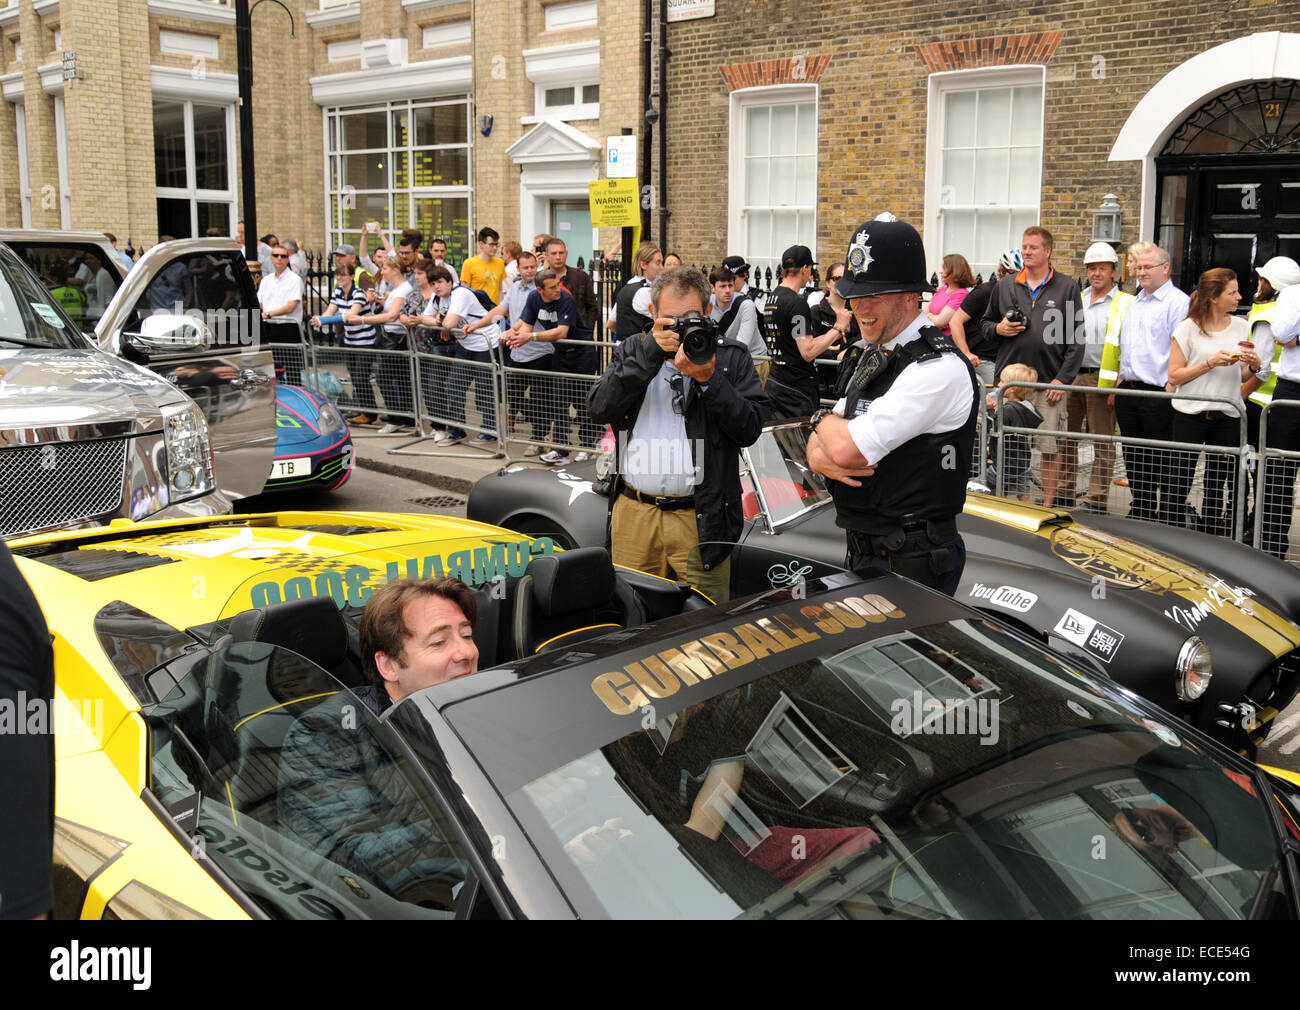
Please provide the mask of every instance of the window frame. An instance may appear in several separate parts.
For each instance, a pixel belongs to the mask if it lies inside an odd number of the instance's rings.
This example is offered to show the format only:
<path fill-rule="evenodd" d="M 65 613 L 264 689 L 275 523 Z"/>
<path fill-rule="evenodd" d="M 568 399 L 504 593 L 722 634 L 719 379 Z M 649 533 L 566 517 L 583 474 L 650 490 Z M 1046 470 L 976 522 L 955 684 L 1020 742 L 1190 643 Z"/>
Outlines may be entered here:
<path fill-rule="evenodd" d="M 600 118 L 600 102 L 588 103 L 581 101 L 583 86 L 601 84 L 600 45 L 599 39 L 523 51 L 526 78 L 533 85 L 534 95 L 532 114 L 521 117 L 521 125 L 533 125 L 547 120 L 568 122 L 582 120 L 596 120 Z M 575 90 L 574 103 L 570 105 L 547 107 L 545 101 L 545 91 L 572 86 Z"/>
<path fill-rule="evenodd" d="M 187 200 L 190 206 L 190 233 L 192 237 L 200 237 L 198 222 L 198 203 L 227 205 L 226 233 L 233 236 L 237 211 L 237 190 L 238 166 L 235 137 L 235 105 L 231 103 L 202 101 L 189 98 L 161 97 L 155 95 L 151 109 L 158 104 L 181 104 L 183 109 L 186 167 L 186 187 L 157 186 L 155 177 L 155 199 Z M 227 177 L 226 189 L 210 189 L 197 187 L 197 154 L 195 146 L 194 115 L 195 105 L 211 109 L 220 109 L 224 112 Z"/>
<path fill-rule="evenodd" d="M 754 268 L 754 277 L 766 267 L 771 267 L 775 276 L 779 274 L 778 251 L 771 257 L 758 257 L 749 252 L 746 236 L 745 171 L 745 120 L 747 110 L 756 106 L 799 105 L 811 103 L 815 127 L 814 143 L 812 152 L 814 179 L 813 201 L 809 205 L 791 204 L 781 208 L 771 206 L 768 210 L 789 209 L 798 214 L 809 213 L 812 219 L 810 240 L 806 244 L 815 249 L 817 232 L 817 209 L 820 128 L 820 89 L 818 84 L 801 83 L 734 90 L 730 95 L 728 165 L 728 250 L 738 250 Z M 797 242 L 797 234 L 789 239 L 791 243 Z"/>
<path fill-rule="evenodd" d="M 474 158 L 474 111 L 469 95 L 456 95 L 368 103 L 352 106 L 328 106 L 322 108 L 324 132 L 323 161 L 325 199 L 325 232 L 331 249 L 346 241 L 369 255 L 369 241 L 361 232 L 345 227 L 341 200 L 345 193 L 342 159 L 355 154 L 384 154 L 386 162 L 386 187 L 382 189 L 354 189 L 349 192 L 355 197 L 382 195 L 387 201 L 381 222 L 394 240 L 401 227 L 414 226 L 418 219 L 417 207 L 421 200 L 465 201 L 467 226 L 465 235 L 449 235 L 449 254 L 458 247 L 458 239 L 465 244 L 459 247 L 466 255 L 472 255 L 475 248 L 472 238 L 474 230 L 473 182 Z M 393 115 L 402 111 L 412 116 L 416 109 L 463 106 L 465 118 L 464 144 L 416 144 L 412 133 L 405 145 L 397 146 Z M 394 186 L 395 156 L 424 151 L 464 151 L 466 159 L 466 177 L 463 185 L 416 186 L 411 180 L 405 187 Z M 341 122 L 347 115 L 382 113 L 385 117 L 386 148 L 352 148 L 342 145 Z M 405 215 L 408 225 L 396 226 L 398 202 L 406 200 Z M 336 180 L 331 167 L 336 159 L 340 165 Z"/>
<path fill-rule="evenodd" d="M 944 234 L 942 209 L 944 134 L 944 121 L 947 97 L 953 93 L 1033 86 L 1041 87 L 1037 199 L 1034 204 L 987 204 L 983 207 L 1004 207 L 1012 214 L 1032 208 L 1034 224 L 1041 218 L 1047 96 L 1046 66 L 1039 64 L 1014 65 L 932 73 L 928 79 L 926 152 L 925 169 L 925 212 L 923 232 L 928 264 L 936 271 L 943 255 L 949 252 L 960 252 L 969 259 L 976 272 L 987 274 L 973 258 L 974 250 L 949 249 Z M 1013 235 L 1009 240 L 1011 245 L 1018 244 Z M 979 208 L 972 202 L 971 209 Z"/>
<path fill-rule="evenodd" d="M 29 160 L 27 140 L 25 102 L 19 101 L 14 104 L 16 139 L 16 153 L 18 165 L 18 177 L 20 193 L 21 217 L 21 226 L 26 229 L 32 228 L 32 201 Z"/>

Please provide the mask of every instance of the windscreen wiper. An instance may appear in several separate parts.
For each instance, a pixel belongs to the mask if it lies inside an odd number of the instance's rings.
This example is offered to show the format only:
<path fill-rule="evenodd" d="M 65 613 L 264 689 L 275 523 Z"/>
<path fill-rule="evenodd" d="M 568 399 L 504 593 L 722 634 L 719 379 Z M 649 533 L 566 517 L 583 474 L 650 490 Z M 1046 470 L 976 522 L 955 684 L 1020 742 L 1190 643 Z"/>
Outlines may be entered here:
<path fill-rule="evenodd" d="M 4 335 L 0 335 L 0 341 L 16 344 L 22 346 L 50 349 L 56 349 L 53 345 L 46 343 L 29 340 L 22 338 Z"/>

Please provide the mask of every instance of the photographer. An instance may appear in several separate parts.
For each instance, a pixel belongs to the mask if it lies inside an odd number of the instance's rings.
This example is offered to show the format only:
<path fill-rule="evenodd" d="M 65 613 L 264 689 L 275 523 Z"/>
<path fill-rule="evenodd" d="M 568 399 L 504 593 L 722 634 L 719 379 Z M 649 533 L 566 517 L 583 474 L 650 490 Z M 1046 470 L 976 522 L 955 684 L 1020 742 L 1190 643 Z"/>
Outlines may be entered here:
<path fill-rule="evenodd" d="M 743 528 L 738 452 L 756 441 L 770 407 L 747 348 L 718 337 L 716 328 L 704 315 L 710 292 L 703 274 L 692 268 L 679 267 L 659 274 L 651 288 L 652 331 L 624 339 L 615 347 L 610 365 L 589 392 L 587 401 L 593 420 L 619 431 L 619 476 L 611 523 L 613 562 L 665 577 L 689 581 L 717 601 L 726 597 L 725 563 L 731 547 L 714 545 L 696 554 L 703 571 L 688 571 L 688 559 L 699 542 L 733 544 Z"/>

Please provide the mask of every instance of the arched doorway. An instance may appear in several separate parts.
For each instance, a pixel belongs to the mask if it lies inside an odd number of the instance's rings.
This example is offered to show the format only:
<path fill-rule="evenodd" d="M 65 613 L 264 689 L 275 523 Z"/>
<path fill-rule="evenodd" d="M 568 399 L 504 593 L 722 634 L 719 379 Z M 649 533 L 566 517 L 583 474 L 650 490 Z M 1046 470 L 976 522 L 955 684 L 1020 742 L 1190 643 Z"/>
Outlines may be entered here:
<path fill-rule="evenodd" d="M 1254 268 L 1276 254 L 1300 259 L 1300 80 L 1275 79 L 1248 83 L 1218 93 L 1189 114 L 1170 135 L 1154 160 L 1157 175 L 1155 241 L 1169 250 L 1173 259 L 1172 278 L 1183 290 L 1190 291 L 1202 271 L 1219 265 L 1233 268 L 1238 274 L 1245 309 L 1255 289 Z"/>

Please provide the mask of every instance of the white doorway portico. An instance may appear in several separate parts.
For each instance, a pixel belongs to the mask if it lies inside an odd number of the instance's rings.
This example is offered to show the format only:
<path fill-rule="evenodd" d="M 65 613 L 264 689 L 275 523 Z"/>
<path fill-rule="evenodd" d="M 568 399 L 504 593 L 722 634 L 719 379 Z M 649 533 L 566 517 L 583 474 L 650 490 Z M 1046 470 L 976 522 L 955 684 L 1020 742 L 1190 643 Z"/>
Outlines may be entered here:
<path fill-rule="evenodd" d="M 510 147 L 507 152 L 522 169 L 520 177 L 520 238 L 525 244 L 539 233 L 552 231 L 557 220 L 567 220 L 566 212 L 579 203 L 586 206 L 589 196 L 588 183 L 599 178 L 603 145 L 575 127 L 561 121 L 547 119 L 540 122 Z M 572 248 L 585 250 L 596 247 L 596 235 L 575 242 L 578 236 L 562 235 Z M 576 263 L 577 255 L 570 256 L 571 265 Z"/>

